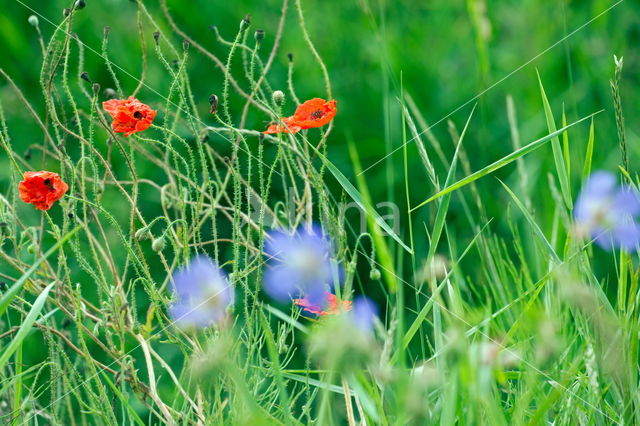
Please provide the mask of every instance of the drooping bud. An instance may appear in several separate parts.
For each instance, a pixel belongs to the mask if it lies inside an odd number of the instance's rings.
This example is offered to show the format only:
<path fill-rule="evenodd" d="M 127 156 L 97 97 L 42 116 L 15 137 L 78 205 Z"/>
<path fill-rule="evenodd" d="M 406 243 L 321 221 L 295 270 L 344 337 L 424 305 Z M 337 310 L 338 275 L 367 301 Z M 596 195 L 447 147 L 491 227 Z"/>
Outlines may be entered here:
<path fill-rule="evenodd" d="M 135 233 L 135 238 L 139 241 L 145 240 L 151 237 L 151 232 L 150 234 L 149 230 L 145 227 L 140 229 Z"/>
<path fill-rule="evenodd" d="M 63 11 L 63 15 L 64 17 L 68 17 L 71 13 L 71 9 L 69 8 L 64 8 Z"/>
<path fill-rule="evenodd" d="M 211 114 L 215 114 L 217 110 L 219 101 L 217 95 L 213 94 L 211 95 L 210 95 L 209 99 L 210 107 L 211 105 L 210 112 Z"/>
<path fill-rule="evenodd" d="M 251 23 L 250 18 L 251 20 L 251 15 L 246 15 L 240 23 L 240 31 L 243 32 L 249 28 Z"/>
<path fill-rule="evenodd" d="M 75 9 L 78 10 L 82 9 L 86 7 L 86 4 L 84 0 L 77 0 L 75 3 Z"/>
<path fill-rule="evenodd" d="M 84 80 L 89 83 L 93 83 L 92 82 L 89 76 L 88 72 L 85 71 L 80 74 L 80 78 Z"/>
<path fill-rule="evenodd" d="M 165 238 L 163 236 L 156 238 L 152 243 L 152 249 L 156 252 L 160 252 L 165 248 L 166 244 Z"/>
<path fill-rule="evenodd" d="M 285 100 L 285 95 L 281 90 L 277 90 L 273 92 L 272 97 L 273 102 L 278 106 L 282 106 L 284 104 Z"/>
<path fill-rule="evenodd" d="M 287 55 L 289 62 L 293 62 L 293 53 L 288 53 Z"/>
<path fill-rule="evenodd" d="M 37 16 L 35 15 L 31 15 L 30 17 L 29 15 L 28 22 L 29 24 L 35 27 L 38 27 L 39 25 L 39 20 Z"/>

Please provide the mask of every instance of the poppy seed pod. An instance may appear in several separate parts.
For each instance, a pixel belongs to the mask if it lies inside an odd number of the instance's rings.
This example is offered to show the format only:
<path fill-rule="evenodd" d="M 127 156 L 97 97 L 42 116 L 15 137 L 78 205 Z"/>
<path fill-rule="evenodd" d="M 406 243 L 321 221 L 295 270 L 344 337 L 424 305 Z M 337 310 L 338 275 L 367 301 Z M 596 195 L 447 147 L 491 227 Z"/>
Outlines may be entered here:
<path fill-rule="evenodd" d="M 370 279 L 374 281 L 376 281 L 380 279 L 381 277 L 381 273 L 379 269 L 373 268 L 370 272 Z"/>
<path fill-rule="evenodd" d="M 166 244 L 165 238 L 161 236 L 152 241 L 152 250 L 156 252 L 160 252 L 165 248 Z"/>
<path fill-rule="evenodd" d="M 35 27 L 38 27 L 39 25 L 39 20 L 37 16 L 35 15 L 31 15 L 30 17 L 29 15 L 28 22 L 29 24 Z"/>
<path fill-rule="evenodd" d="M 285 94 L 280 90 L 275 90 L 272 95 L 272 99 L 275 104 L 279 106 L 283 105 L 285 101 Z"/>

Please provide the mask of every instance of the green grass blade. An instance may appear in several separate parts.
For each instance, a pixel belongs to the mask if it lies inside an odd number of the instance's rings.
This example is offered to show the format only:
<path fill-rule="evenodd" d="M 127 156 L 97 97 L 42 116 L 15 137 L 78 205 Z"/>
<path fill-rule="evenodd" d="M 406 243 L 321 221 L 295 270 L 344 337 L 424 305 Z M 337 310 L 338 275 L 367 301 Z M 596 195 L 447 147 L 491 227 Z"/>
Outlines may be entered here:
<path fill-rule="evenodd" d="M 534 232 L 543 243 L 549 253 L 554 259 L 556 263 L 562 262 L 546 237 L 545 236 L 540 228 L 524 205 L 505 183 L 498 179 L 500 183 L 509 194 L 516 205 L 520 210 L 529 224 L 532 228 Z"/>
<path fill-rule="evenodd" d="M 550 133 L 555 134 L 551 139 L 551 144 L 557 173 L 563 198 L 568 209 L 571 210 L 573 206 L 572 201 L 569 184 L 567 165 L 565 161 L 558 135 L 552 111 L 547 97 L 539 73 L 538 78 L 548 129 Z"/>
<path fill-rule="evenodd" d="M 445 195 L 463 187 L 515 161 L 525 155 L 537 149 L 552 138 L 556 137 L 568 129 L 594 116 L 600 112 L 597 112 L 581 119 L 561 129 L 535 141 L 517 150 L 497 161 L 470 175 L 454 184 L 443 189 L 412 209 L 415 210 Z"/>
<path fill-rule="evenodd" d="M 339 169 L 332 163 L 319 151 L 314 148 L 315 154 L 319 156 L 329 170 L 347 193 L 361 209 L 369 214 L 371 214 L 377 225 L 381 228 L 408 252 L 413 255 L 413 252 L 392 229 L 374 209 L 368 208 L 362 195 Z"/>
<path fill-rule="evenodd" d="M 48 285 L 36 299 L 31 309 L 25 318 L 21 326 L 13 339 L 6 348 L 3 349 L 2 354 L 0 354 L 0 371 L 4 368 L 11 355 L 16 351 L 28 334 L 43 308 L 48 295 L 54 284 L 54 283 Z"/>
<path fill-rule="evenodd" d="M 80 227 L 76 227 L 62 238 L 28 269 L 22 277 L 16 281 L 16 283 L 4 293 L 0 299 L 0 316 L 4 313 L 13 299 L 19 292 L 30 277 L 40 266 L 44 261 L 61 247 L 80 229 Z"/>
<path fill-rule="evenodd" d="M 583 173 L 583 181 L 591 174 L 592 160 L 595 140 L 594 127 L 594 122 L 592 118 L 590 127 L 589 136 L 585 158 Z"/>

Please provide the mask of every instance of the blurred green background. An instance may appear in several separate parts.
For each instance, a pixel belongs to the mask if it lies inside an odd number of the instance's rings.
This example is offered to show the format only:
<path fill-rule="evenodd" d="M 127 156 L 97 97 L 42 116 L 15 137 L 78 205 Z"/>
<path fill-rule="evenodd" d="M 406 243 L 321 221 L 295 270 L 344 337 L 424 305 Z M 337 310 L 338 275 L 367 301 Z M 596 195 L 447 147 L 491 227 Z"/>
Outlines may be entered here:
<path fill-rule="evenodd" d="M 430 1 L 404 0 L 359 0 L 337 1 L 302 0 L 310 35 L 328 67 L 339 109 L 328 155 L 348 175 L 352 170 L 345 143 L 352 139 L 358 147 L 364 167 L 374 163 L 402 144 L 399 99 L 401 88 L 414 99 L 427 123 L 439 123 L 432 129 L 451 158 L 452 146 L 445 117 L 490 87 L 477 101 L 478 107 L 465 143 L 474 170 L 512 151 L 506 111 L 506 95 L 513 95 L 523 144 L 543 135 L 546 129 L 535 71 L 539 70 L 559 124 L 561 111 L 564 106 L 569 122 L 601 109 L 607 110 L 596 119 L 596 167 L 616 167 L 616 135 L 609 81 L 613 74 L 613 55 L 624 56 L 623 101 L 633 166 L 637 157 L 637 125 L 633 119 L 638 113 L 638 54 L 640 6 L 634 1 L 583 0 L 579 1 L 507 0 L 486 2 L 478 0 Z M 36 33 L 26 19 L 36 12 L 46 40 L 70 1 L 5 0 L 0 18 L 0 38 L 3 44 L 0 66 L 11 75 L 40 113 L 44 111 L 38 78 L 40 56 Z M 232 39 L 243 16 L 252 15 L 252 29 L 264 29 L 267 35 L 262 53 L 266 60 L 278 23 L 282 1 L 171 0 L 167 1 L 178 25 L 197 41 L 224 59 L 226 51 L 208 28 L 215 24 L 226 39 Z M 136 5 L 128 0 L 86 0 L 87 7 L 77 14 L 74 29 L 85 44 L 99 52 L 104 26 L 112 27 L 109 45 L 112 61 L 136 77 L 141 71 L 141 49 L 136 26 Z M 287 53 L 295 54 L 294 82 L 299 98 L 325 96 L 322 75 L 303 39 L 295 10 L 290 6 L 281 49 L 276 58 L 269 80 L 274 88 L 286 89 Z M 401 151 L 366 173 L 376 202 L 394 199 L 403 187 Z M 209 93 L 221 93 L 222 75 L 205 56 L 192 49 L 189 75 L 206 121 Z M 32 122 L 4 80 L 0 84 L 0 100 L 8 111 L 8 122 L 16 152 L 34 141 Z M 409 150 L 413 205 L 433 193 L 413 145 Z M 170 81 L 152 51 L 152 27 L 144 23 L 150 70 L 146 84 L 164 94 Z M 529 183 L 545 182 L 551 149 L 547 146 L 526 160 L 533 178 Z M 85 71 L 104 88 L 113 86 L 101 58 L 87 49 Z M 572 132 L 573 181 L 578 178 L 589 126 L 581 126 Z M 251 114 L 246 127 L 262 130 L 269 118 L 260 112 Z M 170 32 L 157 1 L 145 3 L 161 27 Z M 461 130 L 473 103 L 449 116 Z M 161 106 L 163 101 L 149 89 L 143 89 L 140 97 L 149 104 Z M 133 91 L 138 82 L 119 71 L 125 92 Z M 549 191 L 545 184 L 532 188 L 534 200 Z M 517 179 L 512 165 L 497 175 L 506 179 Z M 490 214 L 501 212 L 502 202 L 486 203 Z M 484 179 L 480 185 L 495 185 L 495 179 Z M 290 99 L 285 107 L 285 114 L 295 108 Z M 9 183 L 6 175 L 0 177 L 0 188 Z M 444 173 L 444 166 L 436 161 L 439 173 Z M 7 160 L 0 160 L 4 170 L 8 170 Z M 454 204 L 450 220 L 455 220 L 456 208 Z M 537 59 L 528 62 L 553 45 Z"/>
<path fill-rule="evenodd" d="M 507 95 L 514 99 L 522 145 L 548 134 L 536 74 L 538 69 L 560 127 L 560 113 L 564 107 L 569 123 L 604 108 L 597 117 L 594 168 L 614 169 L 620 161 L 609 80 L 614 76 L 613 54 L 625 57 L 621 91 L 633 174 L 640 160 L 636 117 L 640 111 L 638 78 L 640 30 L 640 6 L 637 1 L 569 0 L 443 0 L 301 0 L 310 35 L 328 68 L 339 110 L 329 142 L 329 158 L 348 176 L 354 176 L 346 144 L 355 142 L 365 169 L 402 145 L 400 94 L 410 94 L 427 123 L 439 123 L 432 129 L 450 159 L 454 150 L 445 120 L 450 117 L 460 132 L 477 97 L 478 106 L 464 144 L 474 171 L 513 151 L 506 106 Z M 0 17 L 1 67 L 11 76 L 43 118 L 45 111 L 39 81 L 41 57 L 36 30 L 27 22 L 29 16 L 37 13 L 45 40 L 49 38 L 71 1 L 53 0 L 3 0 Z M 99 55 L 104 26 L 111 27 L 109 50 L 112 62 L 134 76 L 140 75 L 142 64 L 136 17 L 137 8 L 130 0 L 86 0 L 87 6 L 76 14 L 74 30 L 87 46 L 85 67 L 74 72 L 86 71 L 103 89 L 114 85 Z M 175 21 L 188 35 L 224 60 L 227 51 L 208 28 L 215 24 L 225 39 L 234 38 L 241 18 L 250 13 L 253 29 L 263 29 L 267 32 L 262 53 L 266 61 L 279 20 L 282 0 L 167 0 Z M 296 12 L 290 5 L 281 47 L 268 78 L 273 88 L 285 90 L 289 52 L 295 56 L 294 84 L 299 98 L 325 97 L 323 77 L 303 38 Z M 554 169 L 550 145 L 526 157 L 525 165 L 530 176 L 529 190 L 537 220 L 549 231 L 554 210 L 546 175 Z M 364 174 L 375 202 L 395 201 L 403 208 L 405 203 L 402 153 L 401 149 Z M 30 144 L 41 143 L 42 135 L 10 86 L 0 79 L 0 101 L 6 113 L 11 142 L 16 152 L 26 152 Z M 209 124 L 215 124 L 207 113 L 209 94 L 222 92 L 223 76 L 208 58 L 192 49 L 188 70 L 202 118 Z M 152 28 L 145 19 L 143 27 L 149 64 L 146 85 L 137 97 L 161 110 L 165 102 L 155 91 L 166 94 L 171 80 L 153 53 Z M 492 194 L 492 199 L 482 201 L 489 217 L 497 217 L 492 230 L 507 230 L 505 207 L 509 197 L 491 176 L 480 181 L 481 194 Z M 417 204 L 434 193 L 414 144 L 409 145 L 409 173 L 411 205 Z M 582 125 L 571 130 L 572 185 L 576 194 L 579 185 L 589 125 Z M 454 229 L 463 246 L 473 235 L 462 204 L 454 196 L 447 219 L 448 230 Z M 0 192 L 9 193 L 9 162 L 4 153 L 0 157 Z M 156 0 L 144 2 L 166 34 L 172 33 Z M 263 130 L 270 117 L 254 110 L 249 116 L 246 128 Z M 519 189 L 516 168 L 513 164 L 494 174 Z M 131 93 L 139 82 L 118 70 L 125 93 Z M 423 232 L 415 239 L 419 259 L 429 246 Z M 416 223 L 420 224 L 433 212 L 430 206 L 416 212 Z M 232 103 L 234 117 L 240 117 L 242 99 L 231 91 L 237 102 Z M 140 163 L 141 176 L 153 177 L 154 168 Z M 434 159 L 439 176 L 443 182 L 447 167 Z M 214 139 L 223 153 L 229 150 L 228 141 Z M 401 236 L 407 241 L 408 228 L 403 220 L 400 225 Z M 289 98 L 284 113 L 291 113 L 296 107 Z M 36 211 L 27 222 L 38 223 Z M 181 38 L 174 34 L 172 39 L 179 45 Z M 74 91 L 82 83 L 73 80 Z M 434 149 L 426 147 L 435 159 Z"/>

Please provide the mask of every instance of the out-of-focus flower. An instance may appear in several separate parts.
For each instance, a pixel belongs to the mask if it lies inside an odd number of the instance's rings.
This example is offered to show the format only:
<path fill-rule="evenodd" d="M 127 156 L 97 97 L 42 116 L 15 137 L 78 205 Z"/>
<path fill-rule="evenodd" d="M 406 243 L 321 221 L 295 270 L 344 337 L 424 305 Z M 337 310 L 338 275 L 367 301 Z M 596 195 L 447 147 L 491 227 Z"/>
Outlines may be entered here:
<path fill-rule="evenodd" d="M 34 205 L 36 209 L 45 211 L 51 208 L 53 204 L 63 196 L 68 191 L 68 185 L 61 180 L 60 176 L 56 173 L 46 171 L 32 172 L 24 172 L 24 180 L 19 183 L 18 187 L 20 198 L 26 203 L 30 203 Z"/>
<path fill-rule="evenodd" d="M 276 133 L 296 133 L 301 130 L 321 127 L 327 125 L 335 116 L 337 112 L 337 102 L 334 100 L 326 101 L 320 98 L 315 98 L 305 102 L 297 107 L 295 114 L 290 117 L 286 117 L 282 119 L 282 124 L 271 124 L 268 129 L 264 132 L 269 134 Z"/>
<path fill-rule="evenodd" d="M 132 96 L 125 100 L 113 99 L 103 102 L 103 108 L 113 117 L 112 127 L 115 133 L 124 133 L 125 137 L 137 132 L 143 131 L 150 127 L 155 117 L 157 112 L 133 97 Z"/>
<path fill-rule="evenodd" d="M 202 255 L 192 259 L 190 263 L 173 274 L 174 290 L 177 298 L 175 302 L 170 308 L 170 312 L 176 324 L 185 328 L 203 328 L 215 324 L 221 323 L 227 316 L 227 308 L 233 304 L 234 298 L 233 290 L 224 273 L 210 258 Z"/>
<path fill-rule="evenodd" d="M 364 296 L 357 296 L 353 302 L 353 309 L 350 315 L 352 323 L 360 330 L 367 333 L 372 333 L 374 328 L 375 320 L 378 316 L 378 309 L 376 304 L 370 299 Z"/>
<path fill-rule="evenodd" d="M 340 305 L 336 296 L 337 295 L 327 292 L 325 294 L 325 304 L 312 304 L 307 297 L 299 299 L 294 299 L 294 304 L 302 308 L 302 310 L 315 315 L 325 316 L 328 315 L 336 315 L 342 312 L 350 311 L 352 308 L 352 302 L 344 299 Z"/>
<path fill-rule="evenodd" d="M 335 116 L 337 112 L 337 102 L 334 100 L 326 101 L 320 98 L 315 98 L 305 102 L 299 106 L 294 114 L 291 118 L 294 124 L 303 129 L 315 128 L 324 126 L 330 122 Z"/>
<path fill-rule="evenodd" d="M 273 123 L 269 125 L 268 129 L 261 133 L 268 134 L 285 133 L 290 134 L 294 134 L 301 130 L 299 126 L 292 122 L 291 118 L 284 117 L 286 118 L 282 118 L 282 124 L 277 123 Z"/>
<path fill-rule="evenodd" d="M 576 202 L 574 212 L 576 223 L 579 233 L 591 236 L 600 247 L 609 250 L 615 247 L 620 247 L 627 250 L 633 250 L 640 241 L 640 226 L 635 220 L 640 214 L 640 196 L 636 190 L 628 186 L 618 185 L 614 174 L 604 171 L 597 171 L 590 176 L 584 186 Z"/>
<path fill-rule="evenodd" d="M 341 272 L 339 266 L 331 257 L 331 243 L 323 234 L 322 230 L 318 227 L 305 228 L 301 227 L 292 235 L 282 231 L 271 232 L 265 244 L 264 252 L 270 259 L 265 272 L 264 283 L 264 289 L 274 299 L 285 302 L 297 297 L 304 297 L 309 304 L 322 306 L 326 305 L 326 297 L 327 291 L 334 282 L 334 278 L 340 279 Z"/>

